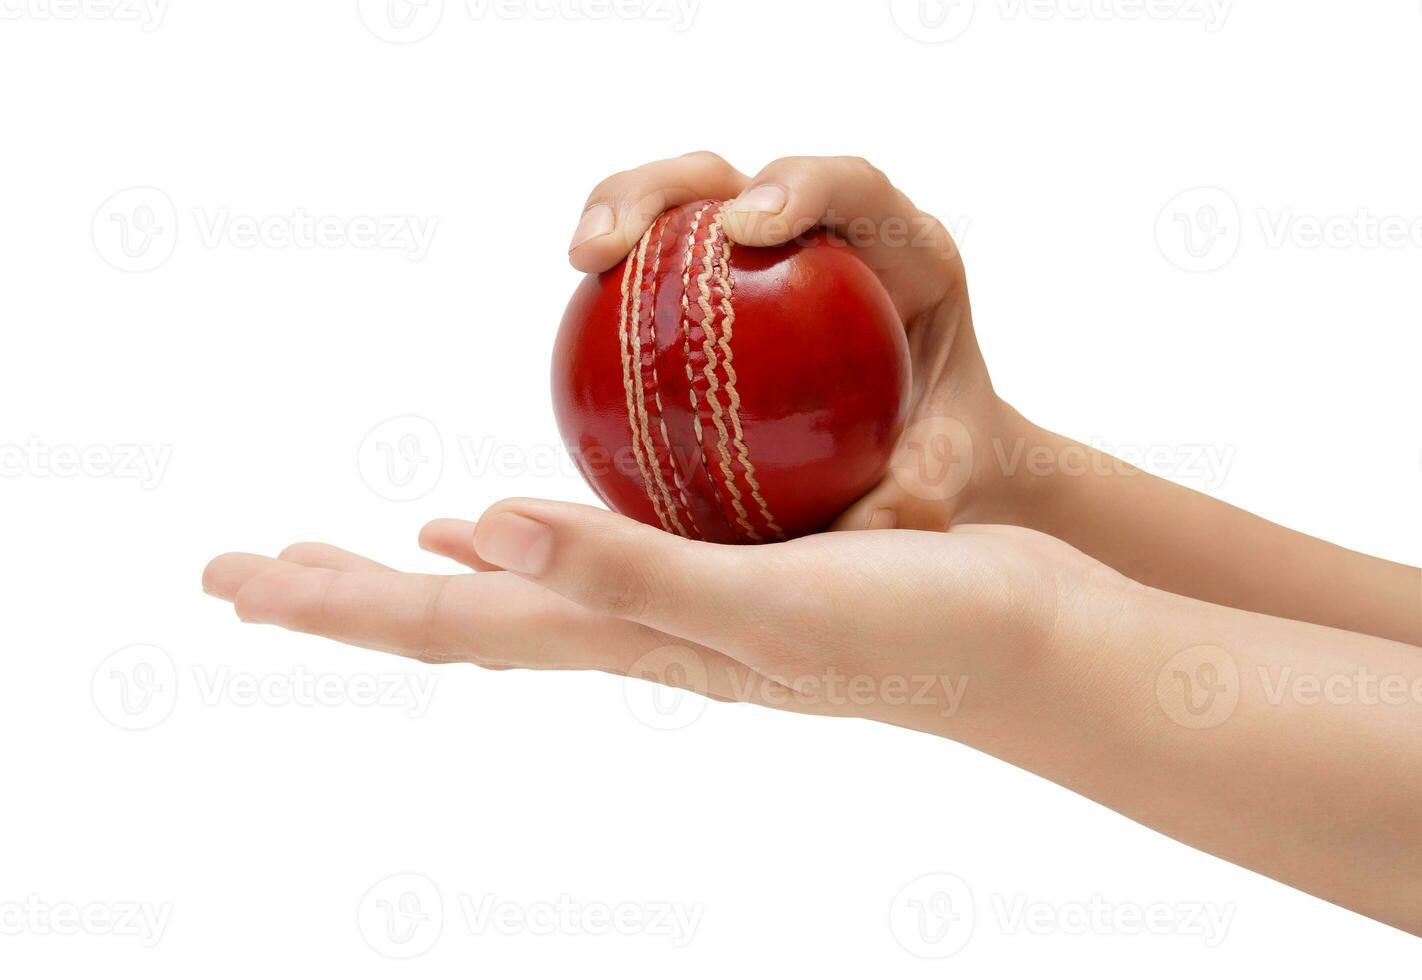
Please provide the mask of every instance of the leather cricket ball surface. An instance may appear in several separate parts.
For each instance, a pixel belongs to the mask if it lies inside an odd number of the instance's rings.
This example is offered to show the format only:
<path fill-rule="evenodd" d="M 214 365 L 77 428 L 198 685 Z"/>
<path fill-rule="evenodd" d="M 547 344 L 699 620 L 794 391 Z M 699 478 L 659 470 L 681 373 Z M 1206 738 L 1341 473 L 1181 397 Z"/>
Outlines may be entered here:
<path fill-rule="evenodd" d="M 822 232 L 770 249 L 734 245 L 725 234 L 721 202 L 704 201 L 665 212 L 615 270 L 585 278 L 565 313 L 555 346 L 552 381 L 556 417 L 565 442 L 580 471 L 606 505 L 619 513 L 685 537 L 721 543 L 763 543 L 821 531 L 881 479 L 904 425 L 910 399 L 910 367 L 903 327 L 883 285 L 853 249 Z"/>

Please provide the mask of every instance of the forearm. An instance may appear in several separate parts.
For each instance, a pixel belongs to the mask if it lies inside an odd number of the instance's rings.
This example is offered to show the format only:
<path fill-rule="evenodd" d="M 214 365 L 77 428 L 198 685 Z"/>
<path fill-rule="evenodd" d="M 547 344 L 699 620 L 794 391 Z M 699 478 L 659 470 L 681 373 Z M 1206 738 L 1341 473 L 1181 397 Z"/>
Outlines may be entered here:
<path fill-rule="evenodd" d="M 1422 644 L 1422 570 L 1364 555 L 1280 526 L 1238 508 L 1147 473 L 1105 454 L 1018 419 L 1011 455 L 995 447 L 988 464 L 1003 481 L 1019 522 L 1059 538 L 1141 583 L 1221 605 L 1388 638 L 1411 644 Z M 1033 466 L 1033 453 L 1046 464 Z"/>
<path fill-rule="evenodd" d="M 1042 658 L 996 726 L 977 731 L 975 745 L 1081 793 L 1172 837 L 1374 918 L 1422 935 L 1422 681 L 1422 650 L 1400 643 L 1234 610 L 1132 586 L 1076 593 L 1058 613 L 1060 644 Z"/>

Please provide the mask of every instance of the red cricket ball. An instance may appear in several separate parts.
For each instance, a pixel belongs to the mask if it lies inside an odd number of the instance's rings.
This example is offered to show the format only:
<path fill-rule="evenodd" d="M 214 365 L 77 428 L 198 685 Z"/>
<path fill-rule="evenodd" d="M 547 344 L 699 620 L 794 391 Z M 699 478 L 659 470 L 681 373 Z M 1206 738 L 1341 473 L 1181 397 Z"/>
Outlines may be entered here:
<path fill-rule="evenodd" d="M 821 531 L 882 477 L 904 424 L 911 392 L 907 342 L 893 303 L 878 279 L 852 249 L 821 231 L 781 247 L 735 247 L 723 229 L 722 202 L 703 201 L 666 212 L 657 219 L 632 253 L 612 271 L 587 277 L 571 299 L 556 340 L 552 376 L 555 413 L 564 440 L 583 476 L 608 506 L 624 515 L 687 537 L 722 543 L 758 543 Z"/>

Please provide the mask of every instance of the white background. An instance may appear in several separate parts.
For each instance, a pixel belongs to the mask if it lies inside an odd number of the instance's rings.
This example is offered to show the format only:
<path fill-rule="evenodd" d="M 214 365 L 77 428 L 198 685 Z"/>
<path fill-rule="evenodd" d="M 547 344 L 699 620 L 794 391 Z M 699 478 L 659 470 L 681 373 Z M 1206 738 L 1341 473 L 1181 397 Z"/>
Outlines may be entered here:
<path fill-rule="evenodd" d="M 471 515 L 507 494 L 593 499 L 558 459 L 546 377 L 551 338 L 576 278 L 563 253 L 587 191 L 606 174 L 652 159 L 712 147 L 749 173 L 784 153 L 863 154 L 956 231 L 967 258 L 978 330 L 998 389 L 1034 421 L 1127 455 L 1154 449 L 1151 468 L 1294 527 L 1399 561 L 1422 562 L 1418 267 L 1422 249 L 1416 68 L 1422 17 L 1418 3 L 1184 2 L 982 0 L 941 11 L 935 3 L 705 0 L 689 24 L 670 6 L 473 7 L 451 0 L 397 31 L 379 3 L 170 2 L 138 18 L 59 0 L 2 0 L 0 26 L 0 324 L 5 372 L 0 388 L 0 580 L 5 629 L 0 711 L 7 788 L 0 811 L 0 972 L 10 977 L 371 976 L 1020 976 L 1042 971 L 1162 976 L 1349 973 L 1416 957 L 1416 940 L 1165 839 L 1072 794 L 952 743 L 893 729 L 686 699 L 663 732 L 641 686 L 604 676 L 438 669 L 236 621 L 229 607 L 200 593 L 198 573 L 212 554 L 324 539 L 413 570 L 448 570 L 414 545 L 426 518 Z M 460 905 L 489 899 L 507 915 L 551 902 L 621 911 L 651 927 L 630 935 L 471 925 Z M 365 221 L 434 221 L 427 253 L 359 245 Z M 1122 916 L 1163 907 L 1173 932 L 1129 935 L 1072 916 L 1093 901 Z M 166 918 L 162 932 L 63 926 L 64 908 L 121 916 L 132 906 Z M 912 900 L 955 899 L 944 943 L 917 941 Z M 331 237 L 312 248 L 271 238 L 301 213 L 333 219 Z M 1410 221 L 1412 241 L 1370 246 L 1366 216 Z M 336 704 L 307 704 L 276 685 L 320 676 Z M 386 476 L 381 442 L 429 461 Z M 689 938 L 659 928 L 663 909 L 700 917 Z M 384 928 L 388 908 L 417 912 L 405 944 Z M 1194 907 L 1229 919 L 1222 936 L 1189 919 Z M 136 448 L 161 462 L 146 474 L 119 459 Z M 1309 221 L 1330 221 L 1331 241 L 1309 247 Z M 397 703 L 363 703 L 365 682 L 379 683 Z M 264 222 L 267 243 L 243 241 L 243 223 Z M 89 448 L 85 473 L 72 474 L 65 455 Z M 241 683 L 265 682 L 253 705 Z"/>

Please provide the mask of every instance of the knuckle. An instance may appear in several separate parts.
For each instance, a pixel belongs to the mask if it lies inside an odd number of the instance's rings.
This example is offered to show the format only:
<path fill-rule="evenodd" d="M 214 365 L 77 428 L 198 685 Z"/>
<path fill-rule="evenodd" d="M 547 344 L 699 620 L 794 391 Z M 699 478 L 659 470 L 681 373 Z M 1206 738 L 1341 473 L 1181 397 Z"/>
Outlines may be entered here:
<path fill-rule="evenodd" d="M 320 585 L 313 593 L 301 593 L 309 597 L 296 605 L 292 611 L 291 622 L 297 630 L 307 632 L 317 632 L 322 624 L 335 619 L 334 593 L 341 575 L 333 571 L 321 570 Z"/>
<path fill-rule="evenodd" d="M 710 150 L 697 150 L 683 155 L 680 160 L 721 169 L 730 167 L 728 163 L 720 154 Z"/>
<path fill-rule="evenodd" d="M 649 188 L 634 200 L 630 198 L 623 203 L 622 210 L 625 220 L 630 220 L 633 225 L 638 227 L 638 234 L 652 223 L 666 208 L 672 189 L 663 186 Z"/>
<path fill-rule="evenodd" d="M 845 156 L 840 158 L 840 162 L 858 177 L 878 183 L 888 183 L 887 175 L 863 156 Z"/>
<path fill-rule="evenodd" d="M 919 210 L 916 214 L 915 222 L 922 228 L 921 240 L 926 244 L 942 259 L 949 263 L 961 264 L 961 256 L 949 229 L 938 217 Z"/>
<path fill-rule="evenodd" d="M 608 613 L 622 619 L 639 620 L 651 606 L 652 586 L 648 573 L 641 567 L 625 559 L 621 559 L 610 568 L 600 589 L 599 602 Z"/>
<path fill-rule="evenodd" d="M 436 581 L 432 589 L 417 631 L 413 654 L 414 658 L 427 664 L 442 664 L 462 659 L 450 642 L 450 631 L 447 627 L 448 620 L 447 609 L 448 588 L 452 579 L 443 578 Z"/>
<path fill-rule="evenodd" d="M 788 183 L 801 182 L 823 171 L 826 158 L 809 156 L 785 156 L 777 159 L 764 168 L 758 179 L 773 179 Z"/>
<path fill-rule="evenodd" d="M 634 171 L 624 170 L 608 176 L 594 186 L 586 201 L 586 207 L 591 207 L 596 204 L 608 202 L 617 197 L 619 188 L 626 184 Z"/>

